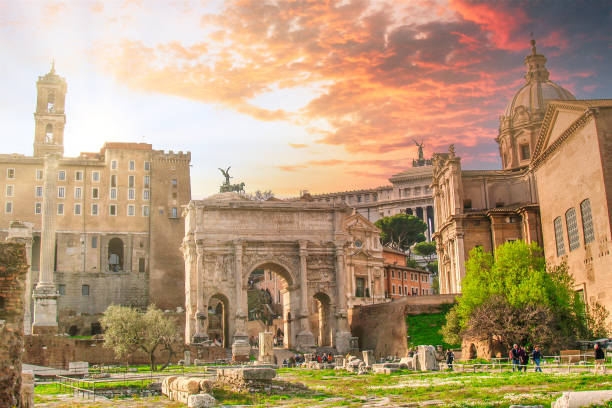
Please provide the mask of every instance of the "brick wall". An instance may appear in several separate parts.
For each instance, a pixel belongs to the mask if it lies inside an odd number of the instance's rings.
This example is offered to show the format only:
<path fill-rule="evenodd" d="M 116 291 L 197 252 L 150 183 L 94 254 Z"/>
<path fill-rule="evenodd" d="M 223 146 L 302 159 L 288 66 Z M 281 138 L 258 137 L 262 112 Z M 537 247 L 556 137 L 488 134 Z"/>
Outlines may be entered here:
<path fill-rule="evenodd" d="M 23 342 L 23 325 L 25 280 L 28 268 L 24 244 L 8 243 L 0 243 L 0 403 L 8 402 L 6 406 L 20 406 L 21 371 Z"/>
<path fill-rule="evenodd" d="M 411 296 L 395 300 L 389 303 L 360 306 L 355 307 L 349 317 L 352 335 L 359 338 L 359 345 L 362 350 L 373 350 L 376 357 L 385 357 L 390 355 L 404 357 L 407 352 L 407 330 L 404 317 L 409 314 L 437 313 L 441 311 L 441 307 L 446 304 L 451 304 L 455 302 L 455 295 L 434 295 L 430 296 Z"/>

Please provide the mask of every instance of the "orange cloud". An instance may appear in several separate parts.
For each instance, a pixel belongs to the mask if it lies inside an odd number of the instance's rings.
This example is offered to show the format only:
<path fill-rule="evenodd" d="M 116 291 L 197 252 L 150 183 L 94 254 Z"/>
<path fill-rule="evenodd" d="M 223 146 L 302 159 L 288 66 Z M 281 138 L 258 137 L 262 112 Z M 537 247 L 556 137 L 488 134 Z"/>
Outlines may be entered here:
<path fill-rule="evenodd" d="M 303 144 L 289 143 L 289 147 L 290 146 L 296 149 L 299 149 L 308 147 L 308 145 L 307 144 Z"/>

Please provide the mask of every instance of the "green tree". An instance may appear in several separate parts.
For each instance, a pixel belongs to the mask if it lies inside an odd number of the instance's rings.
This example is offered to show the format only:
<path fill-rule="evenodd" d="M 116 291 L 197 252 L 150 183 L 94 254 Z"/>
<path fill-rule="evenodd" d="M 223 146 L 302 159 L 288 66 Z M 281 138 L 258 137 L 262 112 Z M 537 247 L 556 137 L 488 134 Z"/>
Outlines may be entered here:
<path fill-rule="evenodd" d="M 129 359 L 138 349 L 149 355 L 151 369 L 157 372 L 157 365 L 155 355 L 156 351 L 160 350 L 168 352 L 168 359 L 161 369 L 162 370 L 168 366 L 174 354 L 172 346 L 179 338 L 178 331 L 175 321 L 167 316 L 153 305 L 149 306 L 145 314 L 135 309 L 123 306 L 112 305 L 107 308 L 101 320 L 101 324 L 104 330 L 104 346 L 113 349 L 118 358 L 124 358 Z"/>
<path fill-rule="evenodd" d="M 427 230 L 427 226 L 420 218 L 407 214 L 399 214 L 381 218 L 374 223 L 381 231 L 380 237 L 382 244 L 404 252 L 409 251 L 411 246 L 415 243 L 425 241 L 425 237 L 423 233 Z"/>
<path fill-rule="evenodd" d="M 431 263 L 436 252 L 436 246 L 435 242 L 430 242 L 422 241 L 424 242 L 419 242 L 414 245 L 413 249 L 414 253 L 423 257 L 428 261 L 426 262 Z"/>
<path fill-rule="evenodd" d="M 486 304 L 492 308 L 490 299 L 502 300 L 513 312 L 530 307 L 530 316 L 542 316 L 546 313 L 550 313 L 553 324 L 554 336 L 550 336 L 560 343 L 567 343 L 578 337 L 589 336 L 586 311 L 583 301 L 573 289 L 573 281 L 565 264 L 547 269 L 541 250 L 536 244 L 528 245 L 520 240 L 500 245 L 496 250 L 495 257 L 491 254 L 483 251 L 481 247 L 473 249 L 466 264 L 466 274 L 462 284 L 462 295 L 454 309 L 453 322 L 447 321 L 446 335 L 461 335 L 467 331 L 472 337 L 477 333 L 475 322 L 469 322 L 478 312 L 481 316 L 483 309 L 475 310 Z M 538 341 L 533 338 L 524 338 L 523 342 Z M 527 320 L 523 319 L 524 325 L 535 324 Z"/>

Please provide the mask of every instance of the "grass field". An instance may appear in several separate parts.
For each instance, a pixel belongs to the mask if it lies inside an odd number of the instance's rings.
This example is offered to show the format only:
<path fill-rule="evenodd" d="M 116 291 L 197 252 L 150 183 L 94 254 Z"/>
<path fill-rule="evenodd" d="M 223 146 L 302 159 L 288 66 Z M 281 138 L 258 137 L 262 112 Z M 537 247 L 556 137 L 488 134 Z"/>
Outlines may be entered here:
<path fill-rule="evenodd" d="M 369 406 L 390 407 L 427 405 L 457 407 L 508 407 L 514 404 L 534 405 L 541 404 L 547 407 L 565 391 L 612 389 L 612 375 L 516 373 L 417 373 L 403 371 L 390 375 L 374 374 L 358 375 L 342 371 L 326 370 L 308 370 L 291 368 L 278 370 L 278 381 L 299 382 L 307 386 L 306 390 L 289 395 L 274 390 L 264 393 L 236 393 L 226 389 L 216 389 L 214 395 L 223 405 L 247 405 L 261 407 L 354 407 Z M 144 406 L 183 407 L 159 397 L 131 401 L 124 399 L 108 403 L 96 403 L 96 406 Z M 41 407 L 88 407 L 87 403 L 64 402 L 50 398 Z M 50 386 L 37 386 L 36 393 L 46 398 L 53 397 Z"/>
<path fill-rule="evenodd" d="M 406 321 L 407 333 L 410 337 L 408 345 L 412 347 L 420 345 L 443 345 L 445 349 L 450 348 L 457 348 L 461 345 L 449 345 L 443 341 L 442 336 L 439 332 L 441 327 L 446 323 L 446 314 L 452 305 L 448 305 L 441 313 L 437 313 L 413 315 L 406 315 Z"/>

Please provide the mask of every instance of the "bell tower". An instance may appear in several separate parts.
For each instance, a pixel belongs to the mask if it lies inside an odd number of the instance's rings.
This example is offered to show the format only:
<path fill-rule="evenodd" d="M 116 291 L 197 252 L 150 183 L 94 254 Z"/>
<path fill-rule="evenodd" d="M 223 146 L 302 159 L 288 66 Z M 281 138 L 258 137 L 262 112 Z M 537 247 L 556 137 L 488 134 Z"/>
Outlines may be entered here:
<path fill-rule="evenodd" d="M 34 113 L 35 125 L 34 157 L 43 157 L 51 153 L 58 154 L 62 157 L 64 150 L 63 141 L 64 129 L 66 118 L 64 110 L 65 104 L 65 97 L 67 90 L 67 85 L 65 79 L 56 74 L 54 62 L 53 61 L 50 72 L 43 76 L 39 76 L 37 83 L 37 99 L 36 112 Z"/>

